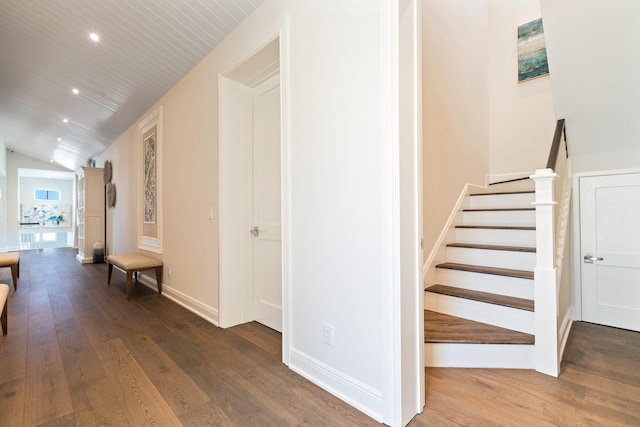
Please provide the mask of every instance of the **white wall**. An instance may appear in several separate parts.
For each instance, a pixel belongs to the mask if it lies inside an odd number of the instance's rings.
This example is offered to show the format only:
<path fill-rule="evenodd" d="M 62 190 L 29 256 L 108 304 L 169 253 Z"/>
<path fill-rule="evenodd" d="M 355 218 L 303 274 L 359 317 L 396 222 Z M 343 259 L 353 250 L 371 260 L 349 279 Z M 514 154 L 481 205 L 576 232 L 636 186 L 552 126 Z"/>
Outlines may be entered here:
<path fill-rule="evenodd" d="M 424 0 L 423 5 L 423 140 L 424 214 L 423 227 L 425 252 L 430 253 L 461 191 L 466 183 L 482 185 L 489 170 L 490 130 L 489 52 L 489 10 L 487 1 L 469 0 L 450 1 Z"/>
<path fill-rule="evenodd" d="M 72 205 L 75 196 L 73 193 L 73 180 L 39 178 L 31 177 L 20 177 L 20 183 L 19 200 L 20 204 L 47 204 Z M 60 201 L 43 201 L 35 199 L 35 189 L 52 190 L 56 190 L 60 192 Z"/>
<path fill-rule="evenodd" d="M 268 0 L 156 104 L 163 107 L 164 254 L 165 273 L 163 293 L 211 319 L 216 316 L 219 303 L 218 263 L 219 249 L 218 218 L 208 219 L 210 208 L 218 213 L 218 73 L 225 74 L 281 31 L 286 33 L 282 69 L 284 91 L 285 147 L 285 245 L 288 310 L 289 335 L 284 337 L 290 357 L 290 367 L 378 420 L 397 425 L 401 380 L 393 375 L 401 351 L 390 347 L 398 331 L 393 323 L 402 317 L 402 305 L 392 306 L 389 296 L 399 294 L 398 260 L 399 248 L 395 246 L 394 203 L 399 165 L 393 161 L 394 144 L 398 144 L 397 120 L 397 81 L 393 81 L 397 47 L 397 4 L 390 0 L 328 0 L 321 2 L 293 0 Z M 137 173 L 139 166 L 137 127 L 133 126 L 98 158 L 98 167 L 106 160 L 113 161 L 113 180 L 118 190 L 117 206 L 107 213 L 108 233 L 107 242 L 114 251 L 136 251 Z M 323 344 L 324 323 L 335 326 L 335 346 Z"/>
<path fill-rule="evenodd" d="M 573 172 L 579 172 L 632 168 L 640 167 L 640 85 L 638 77 L 640 72 L 640 4 L 637 0 L 540 0 L 546 33 L 556 116 L 566 120 L 569 150 L 573 160 Z"/>
<path fill-rule="evenodd" d="M 505 175 L 522 172 L 529 173 L 545 167 L 554 132 L 556 121 L 554 113 L 550 79 L 548 76 L 520 83 L 517 78 L 518 63 L 517 30 L 518 26 L 541 17 L 540 4 L 539 0 L 489 0 L 490 109 L 490 156 L 489 175 Z"/>

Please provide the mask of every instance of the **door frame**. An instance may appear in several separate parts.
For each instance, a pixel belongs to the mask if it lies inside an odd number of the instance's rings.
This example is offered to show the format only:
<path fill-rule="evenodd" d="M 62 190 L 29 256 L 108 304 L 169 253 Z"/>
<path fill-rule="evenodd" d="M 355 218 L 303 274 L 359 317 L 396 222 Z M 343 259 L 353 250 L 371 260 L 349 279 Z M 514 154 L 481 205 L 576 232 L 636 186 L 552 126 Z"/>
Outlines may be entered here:
<path fill-rule="evenodd" d="M 610 170 L 574 173 L 573 176 L 573 188 L 572 195 L 573 213 L 572 218 L 573 246 L 572 250 L 573 270 L 572 281 L 574 316 L 574 320 L 583 321 L 582 310 L 582 260 L 581 256 L 582 252 L 581 225 L 581 211 L 580 188 L 580 182 L 581 178 L 589 178 L 593 177 L 617 175 L 636 174 L 640 173 L 640 168 L 630 169 Z"/>
<path fill-rule="evenodd" d="M 249 231 L 253 224 L 253 144 L 250 132 L 245 131 L 252 116 L 252 88 L 234 80 L 233 72 L 247 64 L 274 41 L 278 41 L 279 64 L 276 71 L 280 73 L 281 146 L 282 262 L 282 362 L 289 366 L 289 347 L 290 315 L 289 311 L 290 209 L 289 193 L 290 181 L 288 170 L 289 121 L 287 29 L 284 25 L 247 53 L 227 71 L 218 75 L 219 99 L 219 173 L 218 177 L 219 249 L 219 282 L 218 326 L 225 328 L 253 320 L 252 312 L 253 298 L 253 242 Z"/>

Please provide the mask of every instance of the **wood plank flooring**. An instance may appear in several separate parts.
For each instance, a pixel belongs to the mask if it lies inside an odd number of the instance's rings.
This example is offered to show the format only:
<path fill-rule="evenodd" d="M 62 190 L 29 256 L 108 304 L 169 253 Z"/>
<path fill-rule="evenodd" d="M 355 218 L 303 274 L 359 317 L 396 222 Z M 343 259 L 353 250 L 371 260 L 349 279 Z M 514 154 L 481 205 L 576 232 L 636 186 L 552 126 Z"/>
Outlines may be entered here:
<path fill-rule="evenodd" d="M 281 362 L 281 335 L 254 322 L 222 330 L 142 286 L 135 286 L 131 301 L 126 301 L 124 273 L 115 273 L 110 287 L 106 286 L 106 265 L 79 265 L 72 250 L 23 251 L 21 255 L 21 276 L 17 291 L 9 296 L 9 335 L 0 338 L 0 426 L 136 426 L 147 425 L 174 426 L 371 426 L 379 424 L 288 369 Z M 640 334 L 577 322 L 571 333 L 560 378 L 553 378 L 531 371 L 427 368 L 426 372 L 426 407 L 409 426 L 507 426 L 640 425 Z M 8 269 L 0 269 L 0 282 L 11 283 Z"/>

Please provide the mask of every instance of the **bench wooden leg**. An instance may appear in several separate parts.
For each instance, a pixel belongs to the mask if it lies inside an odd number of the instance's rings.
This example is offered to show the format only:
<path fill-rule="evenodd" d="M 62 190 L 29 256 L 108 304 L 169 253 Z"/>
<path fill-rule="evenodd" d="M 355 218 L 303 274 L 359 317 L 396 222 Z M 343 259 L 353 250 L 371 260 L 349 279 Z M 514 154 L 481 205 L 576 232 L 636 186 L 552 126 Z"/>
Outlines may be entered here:
<path fill-rule="evenodd" d="M 17 289 L 18 275 L 18 264 L 14 264 L 16 265 L 11 265 L 12 281 L 13 279 L 14 291 L 18 290 Z"/>
<path fill-rule="evenodd" d="M 8 329 L 8 299 L 5 301 L 2 313 L 0 317 L 0 322 L 2 326 L 3 335 L 7 335 Z"/>
<path fill-rule="evenodd" d="M 155 268 L 156 274 L 157 283 L 159 296 L 161 296 L 162 292 L 163 269 L 163 267 L 162 266 L 159 266 Z"/>
<path fill-rule="evenodd" d="M 126 278 L 127 296 L 127 300 L 131 299 L 130 298 L 132 285 L 132 281 L 133 271 L 128 271 L 130 270 L 126 271 Z"/>
<path fill-rule="evenodd" d="M 113 264 L 109 263 L 108 264 L 108 285 L 110 285 L 110 281 L 112 276 Z"/>

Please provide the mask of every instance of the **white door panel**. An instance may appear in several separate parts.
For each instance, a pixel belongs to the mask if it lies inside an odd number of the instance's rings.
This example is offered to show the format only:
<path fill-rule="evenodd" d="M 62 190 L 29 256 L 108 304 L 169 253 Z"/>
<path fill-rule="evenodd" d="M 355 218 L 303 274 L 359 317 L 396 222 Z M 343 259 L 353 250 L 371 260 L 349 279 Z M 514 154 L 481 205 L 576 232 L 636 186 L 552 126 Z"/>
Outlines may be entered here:
<path fill-rule="evenodd" d="M 640 206 L 640 174 L 623 174 L 580 178 L 581 262 L 583 320 L 633 330 L 640 330 L 640 222 L 637 217 Z"/>
<path fill-rule="evenodd" d="M 271 78 L 254 89 L 253 106 L 254 125 L 253 130 L 254 154 L 254 228 L 257 227 L 253 237 L 254 247 L 254 296 L 253 311 L 255 320 L 278 331 L 282 331 L 282 272 L 281 243 L 281 183 L 280 96 L 279 75 Z"/>

